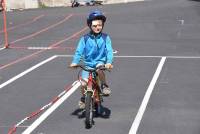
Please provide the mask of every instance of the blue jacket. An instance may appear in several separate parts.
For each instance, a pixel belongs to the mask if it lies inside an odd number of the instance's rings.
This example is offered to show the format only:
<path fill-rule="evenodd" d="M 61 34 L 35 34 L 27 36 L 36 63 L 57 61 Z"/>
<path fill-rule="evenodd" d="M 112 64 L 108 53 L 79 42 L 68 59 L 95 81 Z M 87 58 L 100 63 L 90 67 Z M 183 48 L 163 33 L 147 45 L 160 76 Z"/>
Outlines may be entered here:
<path fill-rule="evenodd" d="M 81 57 L 85 65 L 86 66 L 94 68 L 99 63 L 104 63 L 104 64 L 108 63 L 112 63 L 113 61 L 113 52 L 111 40 L 109 36 L 107 34 L 106 39 L 106 41 L 103 39 L 102 34 L 100 34 L 95 37 L 94 35 L 90 34 L 87 35 L 89 36 L 85 43 L 85 41 L 84 36 L 80 38 L 79 42 L 74 55 L 72 63 L 79 64 Z"/>

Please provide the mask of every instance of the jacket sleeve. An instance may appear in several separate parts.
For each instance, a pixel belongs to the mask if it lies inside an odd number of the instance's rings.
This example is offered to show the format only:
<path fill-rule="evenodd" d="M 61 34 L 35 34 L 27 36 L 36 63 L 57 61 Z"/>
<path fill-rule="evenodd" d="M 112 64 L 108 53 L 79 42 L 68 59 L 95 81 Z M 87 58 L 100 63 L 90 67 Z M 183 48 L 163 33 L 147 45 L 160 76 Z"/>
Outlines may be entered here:
<path fill-rule="evenodd" d="M 113 51 L 112 44 L 111 40 L 109 36 L 107 36 L 106 41 L 107 57 L 107 59 L 106 63 L 111 63 L 112 65 L 113 59 Z"/>
<path fill-rule="evenodd" d="M 80 62 L 80 58 L 82 57 L 84 50 L 85 46 L 84 37 L 82 37 L 79 41 L 79 42 L 74 55 L 73 58 L 72 63 L 78 64 Z"/>

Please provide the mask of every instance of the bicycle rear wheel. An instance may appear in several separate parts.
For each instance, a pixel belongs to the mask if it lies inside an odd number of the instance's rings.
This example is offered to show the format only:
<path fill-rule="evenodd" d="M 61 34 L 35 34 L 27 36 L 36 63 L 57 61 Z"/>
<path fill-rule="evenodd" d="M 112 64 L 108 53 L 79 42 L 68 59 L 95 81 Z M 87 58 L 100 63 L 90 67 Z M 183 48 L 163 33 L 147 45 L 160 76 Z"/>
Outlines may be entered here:
<path fill-rule="evenodd" d="M 84 127 L 89 128 L 91 128 L 93 124 L 93 103 L 92 96 L 92 92 L 87 92 L 86 96 L 85 105 L 85 115 L 86 119 L 85 120 L 85 124 L 86 126 Z"/>

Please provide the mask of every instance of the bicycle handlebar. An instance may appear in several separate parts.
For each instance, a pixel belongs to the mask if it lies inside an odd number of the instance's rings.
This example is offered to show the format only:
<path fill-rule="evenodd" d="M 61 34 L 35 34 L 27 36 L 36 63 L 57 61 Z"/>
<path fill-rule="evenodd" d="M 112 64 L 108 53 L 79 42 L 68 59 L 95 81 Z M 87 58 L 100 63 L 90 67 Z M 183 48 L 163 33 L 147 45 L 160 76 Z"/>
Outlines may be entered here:
<path fill-rule="evenodd" d="M 93 69 L 92 68 L 88 68 L 83 65 L 77 65 L 73 67 L 75 67 L 75 68 L 79 67 L 84 70 L 88 72 L 96 72 L 96 70 L 101 69 L 99 70 L 104 70 L 111 71 L 104 66 L 106 65 L 101 65 Z"/>

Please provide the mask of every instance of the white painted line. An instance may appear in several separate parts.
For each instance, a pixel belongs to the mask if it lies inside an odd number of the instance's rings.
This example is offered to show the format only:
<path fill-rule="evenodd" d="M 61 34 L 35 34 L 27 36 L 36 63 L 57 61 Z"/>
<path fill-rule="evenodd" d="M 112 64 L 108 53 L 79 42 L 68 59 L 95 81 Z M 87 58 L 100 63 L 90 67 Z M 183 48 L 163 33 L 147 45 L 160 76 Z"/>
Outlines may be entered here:
<path fill-rule="evenodd" d="M 128 56 L 129 55 L 125 56 L 126 55 L 122 56 L 124 55 L 119 56 L 121 55 L 117 55 L 113 57 L 120 58 L 162 58 L 163 57 L 175 59 L 188 59 L 186 58 L 191 59 L 189 58 L 194 59 L 196 59 L 194 58 L 199 59 L 200 57 L 200 56 L 130 56 L 132 55 Z M 58 57 L 73 57 L 73 55 L 55 55 Z"/>
<path fill-rule="evenodd" d="M 113 57 L 120 58 L 161 58 L 164 56 L 115 56 Z M 73 57 L 73 55 L 57 55 L 55 56 L 62 57 Z M 115 50 L 114 52 L 116 52 Z"/>
<path fill-rule="evenodd" d="M 194 59 L 196 59 L 194 58 L 199 59 L 200 57 L 200 56 L 115 56 L 113 57 L 122 58 L 162 58 L 163 57 L 175 59 L 188 59 L 186 58 L 191 59 L 189 58 Z"/>
<path fill-rule="evenodd" d="M 73 57 L 73 55 L 55 55 L 58 57 Z"/>
<path fill-rule="evenodd" d="M 43 122 L 55 109 L 59 106 L 77 89 L 81 86 L 81 83 L 80 82 L 76 82 L 76 84 L 62 97 L 56 102 L 44 113 L 34 122 L 33 123 L 32 125 L 25 130 L 22 134 L 30 134 L 38 125 L 39 127 L 39 124 Z"/>
<path fill-rule="evenodd" d="M 0 89 L 1 89 L 7 85 L 11 83 L 21 77 L 32 71 L 37 68 L 50 61 L 56 58 L 58 56 L 53 56 L 43 61 L 32 67 L 17 75 L 9 80 L 5 82 L 0 85 Z"/>
<path fill-rule="evenodd" d="M 182 23 L 180 24 L 183 25 L 184 25 L 184 20 L 177 20 Z"/>
<path fill-rule="evenodd" d="M 162 58 L 153 77 L 153 78 L 149 86 L 143 99 L 142 103 L 140 107 L 133 123 L 129 132 L 129 134 L 136 134 L 137 131 L 142 118 L 147 106 L 149 100 L 155 85 L 158 78 L 165 62 L 166 61 L 166 57 L 162 57 Z"/>
<path fill-rule="evenodd" d="M 166 56 L 167 58 L 180 59 L 199 59 L 200 57 L 200 56 Z"/>
<path fill-rule="evenodd" d="M 120 56 L 117 55 L 113 57 L 122 58 L 162 58 L 164 56 Z"/>
<path fill-rule="evenodd" d="M 26 49 L 33 50 L 49 50 L 53 48 L 51 47 L 29 47 Z"/>
<path fill-rule="evenodd" d="M 113 54 L 117 54 L 119 52 L 117 50 L 113 50 Z"/>
<path fill-rule="evenodd" d="M 18 128 L 28 128 L 30 126 L 20 125 L 22 126 L 18 126 Z M 12 126 L 0 126 L 0 128 L 10 128 Z"/>

